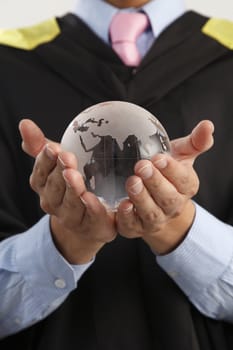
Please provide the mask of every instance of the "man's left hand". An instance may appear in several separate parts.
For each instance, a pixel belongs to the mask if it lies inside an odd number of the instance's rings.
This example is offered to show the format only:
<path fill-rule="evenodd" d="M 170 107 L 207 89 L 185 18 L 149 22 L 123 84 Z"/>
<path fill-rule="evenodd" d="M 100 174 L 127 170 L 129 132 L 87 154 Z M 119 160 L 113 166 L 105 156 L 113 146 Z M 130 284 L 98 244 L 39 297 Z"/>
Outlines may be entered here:
<path fill-rule="evenodd" d="M 153 251 L 158 254 L 167 254 L 176 248 L 183 240 L 187 234 L 193 222 L 195 215 L 195 207 L 191 199 L 197 193 L 199 186 L 199 179 L 193 167 L 194 162 L 197 157 L 212 147 L 214 127 L 210 121 L 203 121 L 195 127 L 190 135 L 171 142 L 171 155 L 165 154 L 159 154 L 155 156 L 150 160 L 142 160 L 137 163 L 135 167 L 135 174 L 127 180 L 126 187 L 128 193 L 129 199 L 122 202 L 119 207 L 116 218 L 118 231 L 123 237 L 132 238 L 140 237 L 146 241 Z"/>

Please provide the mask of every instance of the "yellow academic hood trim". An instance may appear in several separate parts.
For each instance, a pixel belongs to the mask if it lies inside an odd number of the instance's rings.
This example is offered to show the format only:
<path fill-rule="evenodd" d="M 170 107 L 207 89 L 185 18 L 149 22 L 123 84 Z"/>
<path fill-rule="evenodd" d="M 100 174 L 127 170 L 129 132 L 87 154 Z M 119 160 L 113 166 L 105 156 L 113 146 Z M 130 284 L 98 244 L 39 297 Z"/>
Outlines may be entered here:
<path fill-rule="evenodd" d="M 32 50 L 40 45 L 51 41 L 61 33 L 60 29 L 58 24 L 55 18 L 51 18 L 53 19 L 46 20 L 40 23 L 33 26 L 23 28 L 13 29 L 0 29 L 0 44 L 1 44 L 24 50 Z"/>
<path fill-rule="evenodd" d="M 51 19 L 46 20 L 36 25 L 29 27 L 14 29 L 0 29 L 0 44 L 1 44 L 25 50 L 31 50 L 42 44 L 49 42 L 56 38 L 61 32 L 58 24 L 55 17 Z M 232 50 L 233 50 L 233 22 L 227 20 L 212 18 L 203 26 L 202 31 L 206 35 L 211 37 L 223 45 Z"/>
<path fill-rule="evenodd" d="M 233 50 L 233 22 L 232 22 L 228 20 L 212 18 L 213 19 L 208 20 L 207 22 L 202 29 L 202 32 L 208 36 L 209 36 L 217 41 L 224 46 L 231 50 Z"/>

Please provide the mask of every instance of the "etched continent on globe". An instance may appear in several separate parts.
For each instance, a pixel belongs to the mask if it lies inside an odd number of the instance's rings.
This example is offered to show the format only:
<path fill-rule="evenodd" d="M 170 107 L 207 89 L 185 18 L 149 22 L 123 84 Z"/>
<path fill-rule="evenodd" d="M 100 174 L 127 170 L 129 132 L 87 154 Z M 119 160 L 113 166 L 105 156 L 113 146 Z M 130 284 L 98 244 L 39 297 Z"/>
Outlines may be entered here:
<path fill-rule="evenodd" d="M 88 191 L 95 193 L 104 204 L 109 208 L 115 210 L 122 199 L 127 197 L 125 189 L 125 182 L 128 177 L 134 173 L 134 166 L 137 161 L 141 159 L 150 159 L 154 154 L 169 152 L 170 148 L 168 135 L 156 117 L 146 110 L 134 104 L 120 101 L 112 101 L 98 104 L 91 107 L 82 112 L 70 123 L 63 136 L 61 144 L 63 149 L 73 152 L 76 156 L 78 160 L 78 168 L 84 177 L 85 183 Z"/>

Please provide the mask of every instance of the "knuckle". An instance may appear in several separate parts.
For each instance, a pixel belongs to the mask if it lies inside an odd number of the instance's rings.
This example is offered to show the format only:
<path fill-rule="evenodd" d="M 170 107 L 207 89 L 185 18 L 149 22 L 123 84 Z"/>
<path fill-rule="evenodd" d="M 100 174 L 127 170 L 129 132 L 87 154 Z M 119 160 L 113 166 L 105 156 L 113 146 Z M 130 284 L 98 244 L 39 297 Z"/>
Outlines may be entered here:
<path fill-rule="evenodd" d="M 156 181 L 153 181 L 151 184 L 152 191 L 156 192 L 156 190 L 158 190 L 160 188 L 162 180 L 156 179 Z"/>
<path fill-rule="evenodd" d="M 144 234 L 148 235 L 153 234 L 159 231 L 163 226 L 163 225 L 162 221 L 158 220 L 159 221 L 149 222 L 145 223 L 144 226 Z"/>
<path fill-rule="evenodd" d="M 63 188 L 62 183 L 61 181 L 55 181 L 54 177 L 52 176 L 48 176 L 46 183 L 46 188 L 50 190 L 51 192 L 55 193 L 59 193 L 61 192 Z M 64 183 L 63 184 L 64 186 Z"/>
<path fill-rule="evenodd" d="M 193 197 L 198 192 L 199 186 L 199 179 L 196 177 L 192 184 L 190 185 L 188 189 L 187 194 L 189 197 Z"/>
<path fill-rule="evenodd" d="M 174 210 L 172 214 L 173 219 L 174 218 L 180 216 L 182 214 L 183 208 L 182 206 L 177 206 Z"/>
<path fill-rule="evenodd" d="M 127 237 L 131 237 L 133 233 L 133 235 L 137 235 L 137 234 L 139 227 L 138 221 L 137 221 L 134 219 L 129 219 L 120 217 L 117 221 L 117 229 L 119 233 L 123 236 Z"/>
<path fill-rule="evenodd" d="M 189 168 L 189 171 L 186 169 L 179 178 L 179 182 L 182 190 L 183 187 L 184 193 L 191 197 L 195 195 L 197 193 L 199 186 L 199 179 L 194 169 L 192 167 L 191 171 Z"/>
<path fill-rule="evenodd" d="M 33 190 L 37 192 L 38 190 L 37 181 L 36 183 L 35 178 L 33 174 L 32 173 L 29 179 L 29 182 L 30 186 Z"/>
<path fill-rule="evenodd" d="M 161 207 L 164 209 L 162 210 L 168 211 L 177 206 L 178 198 L 177 194 L 176 196 L 166 197 L 168 198 L 163 198 L 161 201 Z"/>
<path fill-rule="evenodd" d="M 186 185 L 189 183 L 190 179 L 190 175 L 188 173 L 184 172 L 182 175 L 181 177 L 180 175 L 180 181 L 181 185 L 185 186 Z"/>
<path fill-rule="evenodd" d="M 160 216 L 157 212 L 151 211 L 150 211 L 146 213 L 144 217 L 144 221 L 148 223 L 152 223 L 157 222 Z"/>
<path fill-rule="evenodd" d="M 29 183 L 32 189 L 36 191 L 44 184 L 44 181 L 46 177 L 46 174 L 44 170 L 39 167 L 39 165 L 35 163 L 32 174 L 31 174 L 29 179 Z"/>
<path fill-rule="evenodd" d="M 36 175 L 36 176 L 40 178 L 44 178 L 45 176 L 45 171 L 41 166 L 39 163 L 40 162 L 35 162 L 33 171 Z"/>
<path fill-rule="evenodd" d="M 193 197 L 196 193 L 196 191 L 197 193 L 196 188 L 195 189 L 193 185 L 192 187 L 190 187 L 188 191 L 188 195 L 189 197 Z"/>
<path fill-rule="evenodd" d="M 50 205 L 48 201 L 44 198 L 40 198 L 40 206 L 43 211 L 47 213 L 52 214 L 51 206 Z"/>
<path fill-rule="evenodd" d="M 162 225 L 164 220 L 164 216 L 162 212 L 163 211 L 154 212 L 148 213 L 144 216 L 143 221 L 143 225 L 144 233 L 148 233 L 147 234 L 154 232 L 152 233 L 159 231 L 159 230 Z"/>

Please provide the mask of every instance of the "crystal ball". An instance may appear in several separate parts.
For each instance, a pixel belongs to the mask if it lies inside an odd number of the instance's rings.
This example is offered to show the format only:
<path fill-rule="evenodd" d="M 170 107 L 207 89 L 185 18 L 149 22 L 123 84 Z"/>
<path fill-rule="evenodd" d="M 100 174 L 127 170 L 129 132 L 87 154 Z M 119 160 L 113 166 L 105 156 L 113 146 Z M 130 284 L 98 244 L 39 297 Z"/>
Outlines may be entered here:
<path fill-rule="evenodd" d="M 81 112 L 78 116 L 74 118 L 65 131 L 61 141 L 62 150 L 73 152 L 76 156 L 78 161 L 78 169 L 83 175 L 87 190 L 95 194 L 106 207 L 110 210 L 116 210 L 119 204 L 127 195 L 125 188 L 125 184 L 126 180 L 129 176 L 134 174 L 134 166 L 137 161 L 143 159 L 149 159 L 156 154 L 170 152 L 170 143 L 169 138 L 165 130 L 157 118 L 148 111 L 141 107 L 131 103 L 119 101 L 110 101 L 94 105 Z"/>

